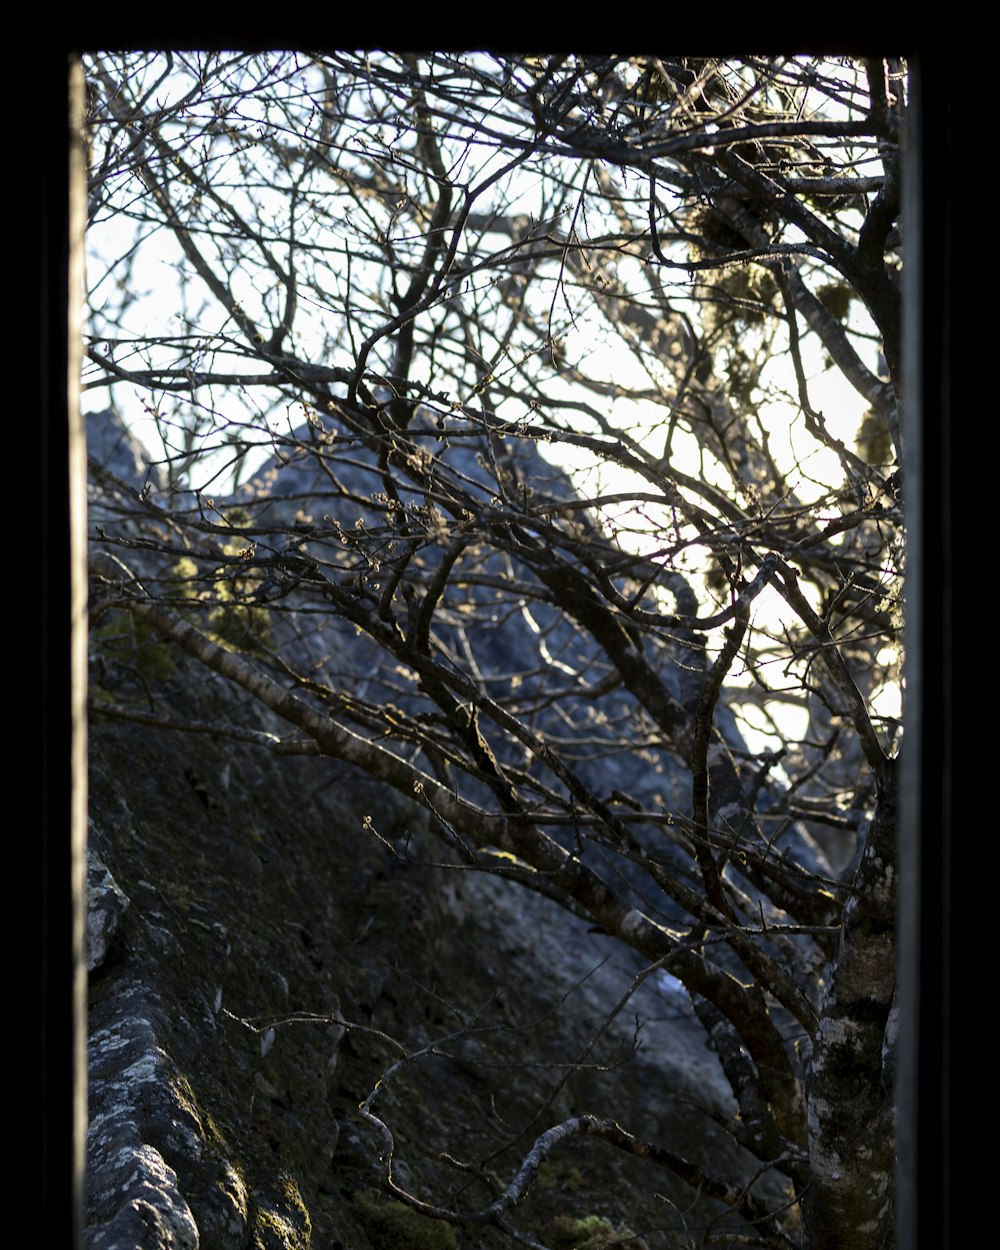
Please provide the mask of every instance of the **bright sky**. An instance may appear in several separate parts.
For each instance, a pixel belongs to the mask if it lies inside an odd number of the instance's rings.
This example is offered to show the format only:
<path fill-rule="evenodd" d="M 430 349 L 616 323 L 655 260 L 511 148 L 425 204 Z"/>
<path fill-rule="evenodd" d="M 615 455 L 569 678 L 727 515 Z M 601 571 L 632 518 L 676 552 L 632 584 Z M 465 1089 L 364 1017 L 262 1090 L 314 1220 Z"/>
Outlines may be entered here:
<path fill-rule="evenodd" d="M 779 354 L 771 359 L 760 379 L 761 388 L 772 395 L 760 409 L 771 433 L 770 450 L 802 501 L 819 498 L 829 482 L 840 481 L 841 468 L 833 452 L 817 447 L 791 397 L 795 388 L 790 362 Z M 179 334 L 190 331 L 179 319 L 177 248 L 164 231 L 139 251 L 132 276 L 135 300 L 130 312 L 130 324 L 141 325 L 144 333 Z M 814 336 L 805 335 L 802 347 L 813 407 L 822 412 L 833 434 L 850 447 L 866 405 L 836 368 L 827 370 Z M 571 335 L 582 337 L 590 369 L 627 384 L 632 377 L 638 386 L 647 383 L 626 344 L 593 334 L 583 319 Z M 624 490 L 635 483 L 607 464 L 595 481 L 593 455 L 563 444 L 545 446 L 545 455 L 574 474 L 583 493 Z M 89 277 L 96 281 L 107 268 L 102 258 L 118 258 L 132 245 L 136 226 L 131 219 L 113 218 L 93 228 L 89 237 Z M 127 424 L 154 456 L 160 444 L 157 423 L 147 410 L 148 397 L 124 382 L 115 386 L 114 400 Z M 662 439 L 663 410 L 651 403 L 617 400 L 609 415 L 634 433 L 639 426 L 649 428 L 651 440 Z M 768 587 L 754 604 L 755 624 L 767 630 L 778 628 L 789 610 L 774 590 Z M 678 432 L 674 445 L 679 467 L 693 476 L 713 471 L 692 436 Z M 753 750 L 780 745 L 758 709 L 746 707 L 746 735 Z M 875 699 L 877 713 L 899 716 L 899 687 L 887 684 Z M 805 731 L 804 712 L 797 725 L 789 720 L 799 714 L 787 706 L 774 713 L 792 734 Z M 256 291 L 239 289 L 239 270 L 235 270 L 233 293 L 250 307 L 257 299 Z M 220 400 L 233 403 L 233 417 L 246 420 L 246 394 Z M 107 392 L 85 392 L 84 405 L 91 409 L 105 406 Z M 269 453 L 265 446 L 244 465 L 243 476 L 248 476 Z M 222 329 L 224 313 L 216 307 L 206 330 Z M 221 477 L 213 482 L 210 494 L 225 495 L 227 485 Z M 199 468 L 207 481 L 222 467 L 221 463 Z M 118 350 L 114 359 L 127 368 L 131 362 Z M 625 540 L 641 546 L 642 538 L 635 532 Z"/>

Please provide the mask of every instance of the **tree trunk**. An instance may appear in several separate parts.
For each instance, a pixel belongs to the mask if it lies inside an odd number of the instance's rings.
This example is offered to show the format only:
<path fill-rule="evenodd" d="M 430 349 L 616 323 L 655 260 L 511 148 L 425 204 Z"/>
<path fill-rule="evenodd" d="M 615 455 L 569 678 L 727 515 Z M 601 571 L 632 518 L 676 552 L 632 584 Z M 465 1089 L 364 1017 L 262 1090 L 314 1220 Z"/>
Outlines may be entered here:
<path fill-rule="evenodd" d="M 894 1243 L 893 1196 L 895 1161 L 891 1084 L 884 1074 L 883 1053 L 887 1022 L 895 990 L 896 968 L 895 927 L 897 802 L 895 761 L 887 761 L 879 783 L 878 802 L 845 916 L 811 1062 L 807 1096 L 808 1132 L 813 1181 L 803 1205 L 805 1244 L 812 1250 L 890 1250 Z"/>

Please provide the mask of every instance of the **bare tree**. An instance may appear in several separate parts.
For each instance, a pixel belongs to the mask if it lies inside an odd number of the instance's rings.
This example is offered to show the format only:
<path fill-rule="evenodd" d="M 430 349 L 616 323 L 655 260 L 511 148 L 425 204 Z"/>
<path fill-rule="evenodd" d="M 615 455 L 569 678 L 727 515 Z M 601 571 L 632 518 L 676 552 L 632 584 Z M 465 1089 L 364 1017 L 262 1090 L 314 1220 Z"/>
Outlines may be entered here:
<path fill-rule="evenodd" d="M 287 730 L 227 726 L 275 751 L 323 753 L 355 764 L 426 806 L 461 862 L 546 893 L 682 981 L 721 1061 L 740 1111 L 727 1128 L 793 1195 L 788 1210 L 769 1210 L 750 1190 L 698 1169 L 634 1127 L 582 1116 L 548 1128 L 503 1193 L 478 1209 L 452 1210 L 402 1188 L 390 1174 L 391 1134 L 370 1099 L 363 1112 L 387 1139 L 385 1186 L 414 1207 L 464 1224 L 496 1223 L 518 1236 L 517 1207 L 543 1159 L 569 1135 L 590 1135 L 660 1165 L 734 1209 L 738 1245 L 878 1248 L 893 1243 L 892 1047 L 900 587 L 899 166 L 906 69 L 898 60 L 375 54 L 90 56 L 91 151 L 88 388 L 142 407 L 158 433 L 161 488 L 128 495 L 95 534 L 94 625 L 129 618 L 133 641 L 166 637 L 276 714 Z M 153 718 L 166 714 L 151 688 L 143 710 L 103 677 L 102 711 Z"/>

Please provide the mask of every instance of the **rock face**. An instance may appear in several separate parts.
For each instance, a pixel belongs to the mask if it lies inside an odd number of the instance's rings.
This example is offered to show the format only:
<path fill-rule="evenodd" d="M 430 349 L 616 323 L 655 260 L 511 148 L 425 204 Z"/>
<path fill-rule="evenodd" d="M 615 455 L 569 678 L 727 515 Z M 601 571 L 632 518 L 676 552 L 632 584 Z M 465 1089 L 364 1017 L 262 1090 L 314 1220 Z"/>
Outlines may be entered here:
<path fill-rule="evenodd" d="M 496 1230 L 451 1228 L 378 1197 L 378 1162 L 386 1144 L 358 1110 L 383 1078 L 373 1109 L 394 1136 L 396 1181 L 430 1203 L 471 1208 L 489 1203 L 542 1130 L 575 1113 L 608 1117 L 732 1179 L 749 1178 L 754 1168 L 702 1111 L 732 1108 L 722 1075 L 684 993 L 663 977 L 638 983 L 639 959 L 547 900 L 506 881 L 434 865 L 447 857 L 423 810 L 335 760 L 275 755 L 224 735 L 100 717 L 91 722 L 91 920 L 89 1246 L 96 1250 L 366 1250 L 510 1245 Z M 681 1248 L 714 1211 L 665 1173 L 592 1143 L 569 1143 L 552 1157 L 517 1216 L 520 1225 L 547 1245 L 600 1245 L 612 1231 L 649 1247 Z M 267 727 L 262 713 L 220 679 L 148 641 L 146 681 L 179 721 Z M 148 476 L 131 446 L 116 470 L 117 485 L 95 483 L 92 517 L 114 524 L 114 492 L 141 492 Z M 96 632 L 97 693 L 112 687 L 122 662 L 117 639 Z"/>

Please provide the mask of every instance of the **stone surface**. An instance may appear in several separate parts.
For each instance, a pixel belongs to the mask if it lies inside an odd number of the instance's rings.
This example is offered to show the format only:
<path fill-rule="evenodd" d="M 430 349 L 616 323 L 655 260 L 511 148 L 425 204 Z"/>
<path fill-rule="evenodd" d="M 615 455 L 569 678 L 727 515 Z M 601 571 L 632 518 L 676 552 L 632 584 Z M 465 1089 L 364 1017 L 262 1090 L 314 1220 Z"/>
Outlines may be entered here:
<path fill-rule="evenodd" d="M 537 1133 L 575 1113 L 612 1117 L 641 1136 L 661 1140 L 728 1178 L 750 1177 L 754 1168 L 710 1118 L 733 1104 L 705 1034 L 676 982 L 650 977 L 638 986 L 639 958 L 542 897 L 506 880 L 438 866 L 451 856 L 423 812 L 395 792 L 333 760 L 276 755 L 218 733 L 194 734 L 100 716 L 91 722 L 91 849 L 96 879 L 94 929 L 108 938 L 91 971 L 89 1245 L 93 1250 L 379 1249 L 371 1207 L 382 1144 L 357 1109 L 382 1079 L 374 1109 L 394 1134 L 396 1179 L 430 1202 L 476 1207 L 507 1183 Z M 517 1218 L 539 1238 L 559 1220 L 598 1217 L 642 1234 L 650 1250 L 679 1250 L 714 1211 L 666 1174 L 594 1143 L 573 1142 L 550 1161 Z M 125 654 L 117 633 L 95 638 L 95 690 L 142 703 L 145 684 L 178 719 L 274 729 L 261 710 L 219 678 L 146 638 Z M 505 1245 L 494 1231 L 457 1229 L 458 1250 Z"/>
<path fill-rule="evenodd" d="M 130 901 L 117 885 L 106 867 L 93 852 L 89 852 L 87 862 L 87 910 L 85 944 L 85 957 L 88 974 L 95 972 L 107 959 Z"/>

